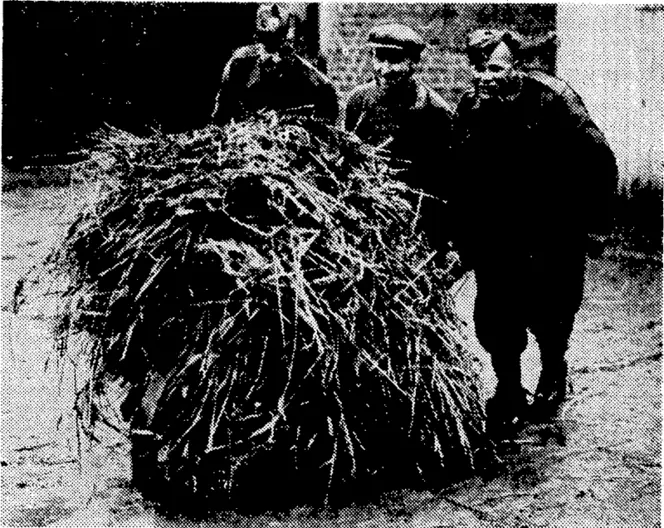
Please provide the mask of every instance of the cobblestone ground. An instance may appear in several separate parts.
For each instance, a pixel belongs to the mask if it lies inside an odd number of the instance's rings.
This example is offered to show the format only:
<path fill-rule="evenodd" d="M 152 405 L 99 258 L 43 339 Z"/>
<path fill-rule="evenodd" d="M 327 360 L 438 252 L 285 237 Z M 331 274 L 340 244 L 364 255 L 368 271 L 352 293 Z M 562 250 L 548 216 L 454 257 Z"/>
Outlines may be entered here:
<path fill-rule="evenodd" d="M 605 256 L 588 262 L 585 303 L 578 315 L 569 356 L 573 391 L 557 423 L 524 431 L 495 474 L 478 477 L 436 493 L 402 492 L 388 496 L 378 505 L 345 509 L 334 516 L 315 514 L 303 507 L 284 517 L 223 518 L 200 526 L 266 526 L 307 528 L 316 526 L 511 527 L 644 527 L 660 525 L 661 424 L 661 265 L 638 254 Z M 102 431 L 99 443 L 90 448 L 86 438 L 77 435 L 72 407 L 72 388 L 76 377 L 71 363 L 57 369 L 52 359 L 52 340 L 49 329 L 54 295 L 42 294 L 14 315 L 12 301 L 16 280 L 44 255 L 61 234 L 77 207 L 92 188 L 77 187 L 11 191 L 2 195 L 2 441 L 0 455 L 2 482 L 1 526 L 11 526 L 192 526 L 184 521 L 167 521 L 154 513 L 131 488 L 127 442 L 110 431 Z M 475 287 L 470 273 L 455 295 L 462 318 L 469 322 Z M 524 356 L 524 385 L 533 390 L 539 368 L 536 347 L 533 342 Z M 473 337 L 472 322 L 467 324 L 469 343 L 484 365 L 486 396 L 495 384 L 487 358 Z"/>

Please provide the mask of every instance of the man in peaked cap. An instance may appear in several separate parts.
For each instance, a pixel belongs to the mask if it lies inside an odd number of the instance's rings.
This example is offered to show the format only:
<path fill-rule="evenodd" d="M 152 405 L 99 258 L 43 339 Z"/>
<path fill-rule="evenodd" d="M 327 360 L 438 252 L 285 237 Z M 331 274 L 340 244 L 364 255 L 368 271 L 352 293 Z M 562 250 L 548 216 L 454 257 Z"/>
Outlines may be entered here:
<path fill-rule="evenodd" d="M 433 247 L 443 256 L 447 254 L 447 233 L 443 228 L 442 203 L 445 193 L 444 166 L 447 161 L 451 135 L 452 113 L 450 106 L 437 94 L 414 77 L 419 60 L 425 45 L 420 35 L 411 28 L 401 24 L 386 24 L 373 28 L 370 32 L 368 38 L 374 77 L 372 81 L 355 88 L 349 95 L 345 115 L 345 128 L 354 133 L 362 140 L 378 148 L 389 156 L 391 165 L 397 170 L 399 177 L 415 188 L 427 193 L 422 205 L 421 223 Z"/>
<path fill-rule="evenodd" d="M 243 118 L 252 113 L 265 109 L 302 115 L 312 115 L 335 123 L 339 113 L 338 97 L 335 88 L 327 76 L 307 60 L 294 52 L 289 43 L 289 25 L 276 4 L 261 4 L 257 10 L 255 44 L 240 48 L 235 51 L 223 71 L 221 86 L 216 99 L 212 119 L 215 124 L 222 125 L 233 119 Z"/>
<path fill-rule="evenodd" d="M 450 201 L 457 227 L 453 241 L 465 264 L 475 269 L 477 288 L 474 316 L 477 337 L 490 356 L 498 381 L 496 392 L 487 405 L 488 425 L 500 434 L 512 434 L 519 421 L 552 419 L 566 395 L 568 370 L 565 357 L 576 314 L 583 298 L 586 246 L 589 233 L 597 228 L 617 183 L 616 161 L 608 143 L 589 115 L 579 96 L 566 83 L 553 77 L 523 73 L 519 68 L 523 39 L 510 31 L 480 30 L 468 35 L 467 53 L 473 74 L 474 89 L 460 99 L 454 124 L 455 184 Z M 526 349 L 528 329 L 537 338 L 543 370 L 531 405 L 521 384 L 521 354 Z"/>

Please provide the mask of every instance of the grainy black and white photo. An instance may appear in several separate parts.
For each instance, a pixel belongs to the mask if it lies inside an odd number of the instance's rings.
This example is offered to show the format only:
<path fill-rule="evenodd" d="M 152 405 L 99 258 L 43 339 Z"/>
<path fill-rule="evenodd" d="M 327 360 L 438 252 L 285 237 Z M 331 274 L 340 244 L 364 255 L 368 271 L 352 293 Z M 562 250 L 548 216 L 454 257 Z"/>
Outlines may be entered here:
<path fill-rule="evenodd" d="M 2 526 L 107 527 L 445 528 L 650 527 L 661 526 L 662 221 L 664 164 L 664 4 L 515 3 L 32 1 L 3 2 L 1 257 L 2 309 L 0 466 Z"/>

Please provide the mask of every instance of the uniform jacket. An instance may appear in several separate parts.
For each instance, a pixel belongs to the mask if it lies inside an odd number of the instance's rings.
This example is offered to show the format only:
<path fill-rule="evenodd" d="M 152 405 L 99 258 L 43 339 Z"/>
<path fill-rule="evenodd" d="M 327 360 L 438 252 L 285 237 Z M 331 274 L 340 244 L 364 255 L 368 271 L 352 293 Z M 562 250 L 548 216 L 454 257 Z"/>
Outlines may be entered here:
<path fill-rule="evenodd" d="M 260 43 L 236 49 L 224 69 L 220 89 L 218 93 L 212 118 L 215 124 L 223 125 L 231 119 L 264 109 L 282 111 L 305 115 L 313 115 L 335 122 L 339 112 L 338 100 L 335 88 L 329 80 L 312 66 L 294 54 L 278 57 L 267 54 Z"/>
<path fill-rule="evenodd" d="M 454 149 L 456 170 L 451 202 L 457 222 L 457 247 L 471 259 L 479 254 L 498 256 L 521 253 L 526 255 L 543 248 L 560 248 L 586 239 L 588 232 L 597 228 L 606 216 L 611 197 L 617 185 L 617 170 L 615 158 L 604 136 L 592 120 L 579 96 L 563 81 L 541 73 L 523 76 L 520 90 L 515 97 L 501 103 L 487 104 L 477 99 L 472 92 L 464 95 L 458 106 L 455 118 Z"/>

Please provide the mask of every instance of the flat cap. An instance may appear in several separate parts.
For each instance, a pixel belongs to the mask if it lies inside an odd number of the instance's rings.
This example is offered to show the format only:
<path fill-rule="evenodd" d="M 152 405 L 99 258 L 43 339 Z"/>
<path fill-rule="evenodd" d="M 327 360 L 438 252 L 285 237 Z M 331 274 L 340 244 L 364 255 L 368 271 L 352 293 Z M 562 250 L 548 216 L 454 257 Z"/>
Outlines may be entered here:
<path fill-rule="evenodd" d="M 421 36 L 411 28 L 405 25 L 394 23 L 375 27 L 370 31 L 368 39 L 369 45 L 374 48 L 383 48 L 404 50 L 410 53 L 421 53 L 425 46 L 425 44 Z"/>

